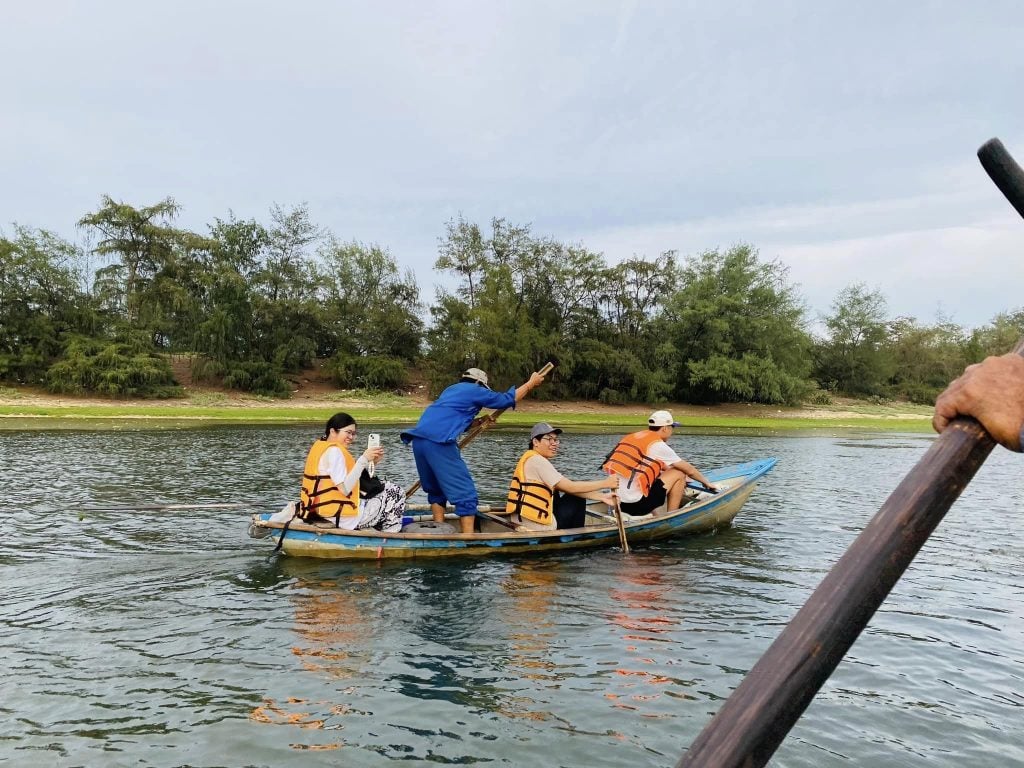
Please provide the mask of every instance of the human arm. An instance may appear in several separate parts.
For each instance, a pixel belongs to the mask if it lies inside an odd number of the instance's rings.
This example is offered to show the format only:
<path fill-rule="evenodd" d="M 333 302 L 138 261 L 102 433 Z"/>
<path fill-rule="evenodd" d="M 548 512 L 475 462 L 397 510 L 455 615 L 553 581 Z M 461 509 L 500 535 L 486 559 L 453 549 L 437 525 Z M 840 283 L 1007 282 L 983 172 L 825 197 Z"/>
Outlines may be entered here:
<path fill-rule="evenodd" d="M 528 380 L 518 387 L 515 391 L 515 398 L 516 402 L 520 401 L 531 391 L 542 383 L 546 377 L 538 372 L 533 372 Z"/>
<path fill-rule="evenodd" d="M 986 358 L 982 363 L 969 366 L 937 399 L 932 423 L 935 430 L 941 433 L 951 421 L 959 416 L 968 416 L 977 420 L 996 442 L 1011 450 L 1021 451 L 1024 422 L 1024 359 L 1013 352 L 1002 356 Z"/>
<path fill-rule="evenodd" d="M 326 472 L 338 488 L 345 494 L 350 494 L 370 461 L 379 461 L 383 456 L 383 448 L 369 448 L 355 461 L 349 469 L 342 453 L 337 447 L 328 449 L 321 460 L 322 464 L 326 462 Z"/>
<path fill-rule="evenodd" d="M 711 490 L 717 490 L 718 486 L 712 483 L 691 463 L 683 459 L 664 441 L 657 441 L 649 446 L 648 451 L 651 457 L 660 461 L 665 469 L 675 469 L 683 473 L 688 477 L 698 481 Z"/>
<path fill-rule="evenodd" d="M 681 471 L 689 477 L 696 480 L 709 489 L 714 491 L 718 490 L 718 486 L 710 481 L 695 467 L 690 463 L 682 459 L 680 459 L 669 466 Z"/>
<path fill-rule="evenodd" d="M 549 459 L 539 455 L 534 455 L 528 459 L 524 467 L 526 479 L 532 482 L 540 482 L 552 489 L 578 496 L 589 498 L 597 498 L 597 492 L 603 489 L 617 489 L 619 480 L 617 475 L 611 475 L 597 480 L 583 481 L 572 480 L 563 476 L 554 466 Z"/>
<path fill-rule="evenodd" d="M 572 480 L 564 477 L 554 485 L 557 490 L 574 495 L 589 498 L 595 498 L 594 494 L 600 495 L 597 492 L 605 489 L 614 491 L 618 488 L 619 482 L 618 476 L 613 474 L 603 478 L 595 480 L 584 481 Z"/>

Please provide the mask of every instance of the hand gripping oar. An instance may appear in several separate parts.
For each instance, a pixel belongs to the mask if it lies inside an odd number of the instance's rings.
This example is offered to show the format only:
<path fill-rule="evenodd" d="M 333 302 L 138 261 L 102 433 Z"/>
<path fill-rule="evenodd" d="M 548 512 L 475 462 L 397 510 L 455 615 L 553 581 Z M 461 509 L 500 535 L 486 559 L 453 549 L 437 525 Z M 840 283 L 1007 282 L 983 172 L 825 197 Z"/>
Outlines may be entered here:
<path fill-rule="evenodd" d="M 974 419 L 958 418 L 951 422 L 888 498 L 885 503 L 679 761 L 676 766 L 763 767 L 876 611 L 926 540 L 994 447 L 994 441 Z M 1024 217 L 1024 173 L 998 140 L 990 140 L 977 151 L 983 167 L 1018 212 Z M 1012 351 L 1024 355 L 1024 338 Z"/>
<path fill-rule="evenodd" d="M 459 450 L 463 449 L 478 436 L 499 418 L 507 409 L 503 408 L 494 411 L 488 415 L 478 419 L 476 424 L 468 430 L 458 444 Z M 553 370 L 554 366 L 553 362 L 547 362 L 539 372 L 544 377 Z M 410 498 L 420 487 L 420 482 L 418 479 L 406 492 L 406 498 Z"/>

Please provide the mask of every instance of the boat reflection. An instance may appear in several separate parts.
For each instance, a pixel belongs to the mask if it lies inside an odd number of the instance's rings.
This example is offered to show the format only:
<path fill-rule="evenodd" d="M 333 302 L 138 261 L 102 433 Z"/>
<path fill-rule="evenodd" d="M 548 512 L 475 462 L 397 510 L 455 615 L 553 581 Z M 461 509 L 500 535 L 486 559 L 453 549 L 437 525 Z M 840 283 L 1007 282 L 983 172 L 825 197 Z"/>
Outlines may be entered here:
<path fill-rule="evenodd" d="M 556 659 L 558 636 L 557 622 L 549 615 L 559 584 L 564 578 L 562 562 L 544 559 L 515 561 L 510 572 L 499 586 L 508 598 L 503 618 L 506 628 L 508 647 L 506 667 L 514 689 L 503 696 L 496 711 L 507 718 L 540 721 L 555 721 L 569 726 L 569 722 L 556 715 L 530 695 L 549 687 L 557 687 L 562 679 L 559 663 Z"/>
<path fill-rule="evenodd" d="M 365 618 L 367 599 L 372 602 L 374 586 L 370 574 L 349 573 L 342 584 L 332 578 L 308 579 L 299 576 L 289 588 L 289 597 L 294 607 L 294 644 L 289 648 L 303 671 L 315 675 L 321 684 L 327 682 L 333 700 L 338 692 L 347 698 L 358 685 L 370 660 L 366 641 L 367 633 L 371 631 Z M 345 716 L 367 714 L 348 703 L 319 698 L 314 699 L 298 693 L 282 698 L 267 697 L 250 714 L 251 721 L 273 725 L 285 725 L 311 730 L 332 731 L 342 729 Z M 291 743 L 291 748 L 303 750 L 334 750 L 346 745 L 341 739 L 320 743 Z M 305 688 L 308 678 L 294 677 L 294 686 Z"/>
<path fill-rule="evenodd" d="M 634 711 L 641 716 L 656 718 L 673 716 L 670 703 L 661 701 L 664 697 L 675 699 L 695 699 L 688 691 L 697 683 L 669 673 L 668 666 L 673 663 L 670 654 L 677 643 L 685 643 L 687 583 L 679 581 L 679 570 L 675 567 L 671 581 L 665 578 L 665 555 L 654 552 L 640 552 L 623 559 L 608 590 L 608 604 L 620 609 L 607 615 L 608 622 L 619 630 L 624 653 L 621 662 L 614 671 L 617 679 L 604 694 L 615 708 Z"/>

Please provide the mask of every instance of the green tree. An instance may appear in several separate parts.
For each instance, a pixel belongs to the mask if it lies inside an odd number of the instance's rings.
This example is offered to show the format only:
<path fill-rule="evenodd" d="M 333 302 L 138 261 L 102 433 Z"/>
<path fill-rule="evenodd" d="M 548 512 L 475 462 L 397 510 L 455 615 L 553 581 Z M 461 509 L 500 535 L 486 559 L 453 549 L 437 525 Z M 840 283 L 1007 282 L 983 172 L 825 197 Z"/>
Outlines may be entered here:
<path fill-rule="evenodd" d="M 952 379 L 960 374 L 968 361 L 968 347 L 963 329 L 947 319 L 940 318 L 936 324 L 929 326 L 921 326 L 912 318 L 899 318 L 891 324 L 889 346 L 893 362 L 893 372 L 890 385 L 894 396 L 904 397 L 916 403 L 933 404 L 936 398 Z"/>
<path fill-rule="evenodd" d="M 181 207 L 170 197 L 151 206 L 135 208 L 104 195 L 100 209 L 81 218 L 77 224 L 91 233 L 99 233 L 100 239 L 94 250 L 96 254 L 109 259 L 110 263 L 97 271 L 97 286 L 99 294 L 110 310 L 123 313 L 128 323 L 133 324 L 140 320 L 140 295 L 156 275 L 157 271 L 169 261 L 180 233 L 170 225 Z"/>
<path fill-rule="evenodd" d="M 531 236 L 529 227 L 513 225 L 500 218 L 492 219 L 490 236 L 485 238 L 477 226 L 461 218 L 448 224 L 446 237 L 440 244 L 436 269 L 453 272 L 460 278 L 454 293 L 440 290 L 432 313 L 435 319 L 428 336 L 434 389 L 448 382 L 459 371 L 469 366 L 483 367 L 497 381 L 518 381 L 530 371 L 540 367 L 558 344 L 550 275 L 561 250 L 557 243 Z"/>
<path fill-rule="evenodd" d="M 676 356 L 675 395 L 682 400 L 694 402 L 724 402 L 747 401 L 770 403 L 790 403 L 799 401 L 809 389 L 810 339 L 805 327 L 804 307 L 793 286 L 787 282 L 787 269 L 778 261 L 760 262 L 756 250 L 747 245 L 736 246 L 725 252 L 714 250 L 689 258 L 682 272 L 682 287 L 667 298 L 666 334 L 671 340 Z"/>
<path fill-rule="evenodd" d="M 644 339 L 652 328 L 651 323 L 662 311 L 665 300 L 684 277 L 677 263 L 675 252 L 669 250 L 652 261 L 636 257 L 624 261 L 612 268 L 607 276 L 604 303 L 606 315 L 623 342 L 636 343 Z"/>
<path fill-rule="evenodd" d="M 320 264 L 315 278 L 321 289 L 320 303 L 323 309 L 325 328 L 330 330 L 326 347 L 318 351 L 324 356 L 340 351 L 348 355 L 386 356 L 412 362 L 419 356 L 423 327 L 418 285 L 410 269 L 401 270 L 388 251 L 378 246 L 365 246 L 355 242 L 342 244 L 332 239 L 320 253 Z"/>
<path fill-rule="evenodd" d="M 889 325 L 886 300 L 878 289 L 869 290 L 863 283 L 856 283 L 841 290 L 832 306 L 832 313 L 824 319 L 829 335 L 815 346 L 814 375 L 822 388 L 852 395 L 882 395 L 886 393 L 889 382 L 895 371 L 895 364 L 889 344 Z"/>
<path fill-rule="evenodd" d="M 265 261 L 255 275 L 257 287 L 267 299 L 273 302 L 280 299 L 297 300 L 309 297 L 313 283 L 311 270 L 312 256 L 315 246 L 325 238 L 325 232 L 312 221 L 306 203 L 287 210 L 276 204 L 271 208 L 271 226 L 266 231 Z"/>
<path fill-rule="evenodd" d="M 487 252 L 488 247 L 478 226 L 466 221 L 461 215 L 455 220 L 449 221 L 446 225 L 446 234 L 439 244 L 439 255 L 435 265 L 436 270 L 455 272 L 460 278 L 460 282 L 455 294 L 467 304 L 471 312 L 477 305 L 477 289 L 483 278 L 484 271 L 490 261 Z"/>
<path fill-rule="evenodd" d="M 84 255 L 81 249 L 50 232 L 15 225 L 13 241 L 0 236 L 0 380 L 16 383 L 41 384 L 46 370 L 62 353 L 71 334 L 94 332 L 96 316 L 81 286 Z"/>
<path fill-rule="evenodd" d="M 965 356 L 968 364 L 978 362 L 988 356 L 1005 354 L 1013 348 L 1018 340 L 1024 335 L 1024 307 L 1011 311 L 998 313 L 988 324 L 972 331 L 969 338 L 965 343 Z"/>
<path fill-rule="evenodd" d="M 223 375 L 231 363 L 251 359 L 255 349 L 255 333 L 254 292 L 251 286 L 264 261 L 270 237 L 266 229 L 254 220 L 238 220 L 231 214 L 227 220 L 216 219 L 209 229 L 208 263 L 197 273 L 203 314 L 193 338 L 193 350 L 203 357 L 197 359 L 204 372 L 214 376 Z"/>

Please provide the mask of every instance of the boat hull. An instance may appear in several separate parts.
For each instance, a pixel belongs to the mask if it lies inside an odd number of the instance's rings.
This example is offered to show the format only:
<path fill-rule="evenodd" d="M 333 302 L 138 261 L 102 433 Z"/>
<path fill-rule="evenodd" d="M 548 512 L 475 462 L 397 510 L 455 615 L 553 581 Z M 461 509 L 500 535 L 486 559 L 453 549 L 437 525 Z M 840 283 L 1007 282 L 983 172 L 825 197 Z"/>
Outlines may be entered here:
<path fill-rule="evenodd" d="M 250 531 L 254 537 L 266 537 L 281 544 L 281 549 L 286 555 L 327 559 L 384 559 L 463 556 L 470 557 L 527 554 L 619 546 L 619 535 L 615 523 L 600 518 L 583 528 L 549 531 L 513 531 L 484 523 L 485 531 L 472 534 L 446 533 L 384 533 L 371 530 L 348 531 L 309 525 L 296 520 L 285 531 L 283 524 L 269 522 L 269 513 L 252 516 Z M 705 473 L 712 482 L 725 484 L 727 488 L 717 495 L 703 494 L 703 498 L 674 511 L 634 518 L 626 518 L 625 529 L 630 545 L 681 536 L 705 533 L 729 526 L 755 488 L 757 480 L 774 466 L 775 459 L 770 458 L 723 468 Z"/>

